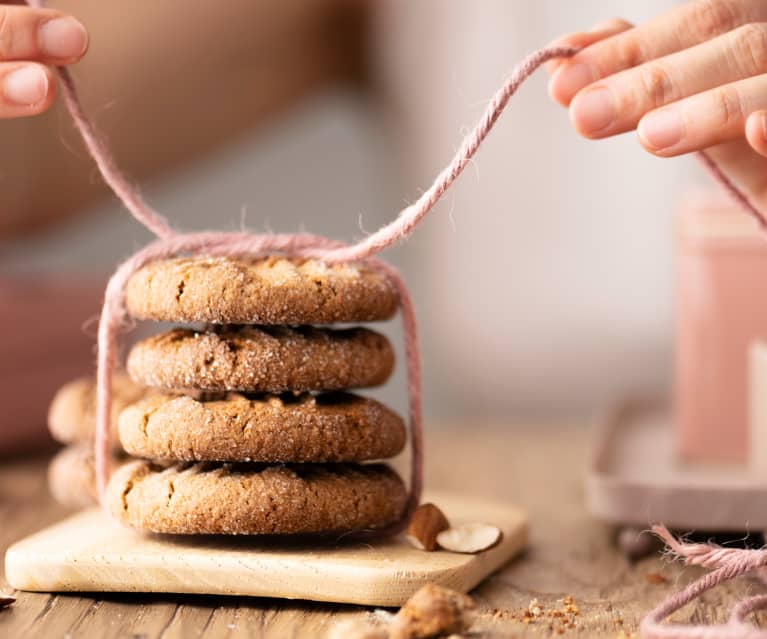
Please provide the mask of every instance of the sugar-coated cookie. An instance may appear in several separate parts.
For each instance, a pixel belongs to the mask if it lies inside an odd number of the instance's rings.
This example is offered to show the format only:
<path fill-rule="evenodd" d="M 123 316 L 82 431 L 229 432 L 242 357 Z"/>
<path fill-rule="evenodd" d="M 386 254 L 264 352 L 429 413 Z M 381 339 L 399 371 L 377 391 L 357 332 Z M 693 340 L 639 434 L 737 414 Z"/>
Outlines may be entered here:
<path fill-rule="evenodd" d="M 154 395 L 127 407 L 119 416 L 119 432 L 122 445 L 129 454 L 140 457 L 183 461 L 336 462 L 363 461 L 392 457 L 401 451 L 405 443 L 405 427 L 400 417 L 377 401 L 345 393 L 337 393 L 247 397 L 238 393 L 230 393 L 224 398 L 211 401 L 201 401 L 188 396 Z"/>
<path fill-rule="evenodd" d="M 399 301 L 397 291 L 385 276 L 364 265 L 346 264 L 330 265 L 314 260 L 302 260 L 277 257 L 255 260 L 214 257 L 182 257 L 150 263 L 139 270 L 130 278 L 126 290 L 126 302 L 130 313 L 136 318 L 178 322 L 200 322 L 224 324 L 295 325 L 384 320 L 395 314 Z"/>
<path fill-rule="evenodd" d="M 403 513 L 407 498 L 404 484 L 395 472 L 384 465 L 332 465 L 295 464 L 290 466 L 276 465 L 198 463 L 177 465 L 163 469 L 147 461 L 135 461 L 125 465 L 115 472 L 110 480 L 107 493 L 107 503 L 113 515 L 125 524 L 145 531 L 174 534 L 293 534 L 331 532 L 382 527 L 397 520 Z"/>
<path fill-rule="evenodd" d="M 394 368 L 394 353 L 386 336 L 363 328 L 331 329 L 308 327 L 245 327 L 225 327 L 217 331 L 200 332 L 189 329 L 176 329 L 148 338 L 134 345 L 128 357 L 127 369 L 135 381 L 145 386 L 169 389 L 197 389 L 209 391 L 237 390 L 280 393 L 288 391 L 335 390 L 378 385 L 386 381 Z"/>

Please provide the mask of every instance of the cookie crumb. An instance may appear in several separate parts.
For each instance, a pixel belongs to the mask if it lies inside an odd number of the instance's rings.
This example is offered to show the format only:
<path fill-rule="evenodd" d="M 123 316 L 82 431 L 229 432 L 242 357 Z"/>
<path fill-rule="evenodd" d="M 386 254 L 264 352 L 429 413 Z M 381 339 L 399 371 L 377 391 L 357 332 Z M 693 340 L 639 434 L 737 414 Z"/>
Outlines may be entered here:
<path fill-rule="evenodd" d="M 566 631 L 577 627 L 577 617 L 581 614 L 577 604 L 572 596 L 568 595 L 557 602 L 558 607 L 548 607 L 536 598 L 531 599 L 527 607 L 514 611 L 505 611 L 494 609 L 490 611 L 494 620 L 507 617 L 517 622 L 527 625 L 541 625 L 548 630 L 550 634 L 561 635 Z"/>
<path fill-rule="evenodd" d="M 532 617 L 536 618 L 543 615 L 543 609 L 536 598 L 531 600 L 528 606 L 528 611 Z"/>

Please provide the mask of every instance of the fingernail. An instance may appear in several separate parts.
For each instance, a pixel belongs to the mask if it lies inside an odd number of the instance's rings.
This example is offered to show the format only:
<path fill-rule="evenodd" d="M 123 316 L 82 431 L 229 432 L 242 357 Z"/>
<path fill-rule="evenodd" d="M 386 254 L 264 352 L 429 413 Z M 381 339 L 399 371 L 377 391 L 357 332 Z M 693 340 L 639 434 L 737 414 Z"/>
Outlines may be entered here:
<path fill-rule="evenodd" d="M 596 75 L 590 66 L 584 63 L 579 62 L 566 65 L 559 69 L 556 74 L 552 79 L 551 89 L 553 95 L 565 102 L 569 102 L 576 93 L 597 79 Z"/>
<path fill-rule="evenodd" d="M 609 127 L 615 120 L 616 112 L 611 91 L 605 87 L 597 87 L 578 94 L 572 102 L 570 108 L 571 117 L 576 127 L 581 133 L 590 134 L 595 134 Z"/>
<path fill-rule="evenodd" d="M 88 44 L 88 35 L 86 30 L 80 22 L 71 17 L 63 17 L 50 20 L 41 25 L 38 32 L 39 44 L 42 53 L 50 57 L 64 59 L 79 58 L 85 51 Z"/>
<path fill-rule="evenodd" d="M 767 112 L 762 112 L 759 117 L 759 119 L 762 129 L 762 134 L 764 139 L 767 140 Z"/>
<path fill-rule="evenodd" d="M 662 150 L 676 145 L 682 138 L 684 134 L 684 121 L 676 108 L 671 107 L 654 111 L 643 118 L 640 122 L 638 128 L 638 133 L 647 145 L 656 150 Z"/>
<path fill-rule="evenodd" d="M 6 75 L 3 81 L 3 94 L 7 101 L 22 106 L 32 106 L 41 102 L 45 99 L 48 91 L 48 78 L 41 68 L 34 66 L 24 66 Z"/>

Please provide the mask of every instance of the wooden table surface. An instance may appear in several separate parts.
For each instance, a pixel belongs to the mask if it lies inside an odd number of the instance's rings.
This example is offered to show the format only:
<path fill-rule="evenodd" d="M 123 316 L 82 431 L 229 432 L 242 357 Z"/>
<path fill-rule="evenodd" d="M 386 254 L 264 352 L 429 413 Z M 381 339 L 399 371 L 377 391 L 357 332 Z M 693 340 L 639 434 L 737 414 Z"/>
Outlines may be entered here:
<path fill-rule="evenodd" d="M 592 519 L 585 510 L 582 482 L 589 446 L 587 424 L 486 425 L 469 424 L 428 430 L 426 486 L 509 500 L 528 509 L 532 523 L 532 540 L 527 552 L 480 585 L 473 593 L 481 612 L 475 627 L 481 637 L 547 636 L 634 637 L 640 616 L 665 595 L 700 574 L 699 570 L 662 562 L 657 555 L 632 564 L 612 546 L 613 529 Z M 322 637 L 336 622 L 370 614 L 362 607 L 257 599 L 192 596 L 113 595 L 105 596 L 54 595 L 17 592 L 17 603 L 0 611 L 0 637 L 11 639 L 33 637 L 165 638 L 264 637 L 282 639 L 293 637 Z M 61 518 L 67 511 L 50 500 L 45 485 L 45 458 L 0 462 L 0 551 L 19 538 Z M 758 587 L 754 581 L 741 579 L 707 594 L 699 605 L 686 608 L 675 619 L 712 622 L 725 620 L 733 600 Z M 571 595 L 580 611 L 573 627 L 552 626 L 546 617 L 527 624 L 522 620 L 523 613 L 535 598 L 544 610 L 562 607 L 562 598 Z M 0 589 L 9 588 L 0 572 Z"/>

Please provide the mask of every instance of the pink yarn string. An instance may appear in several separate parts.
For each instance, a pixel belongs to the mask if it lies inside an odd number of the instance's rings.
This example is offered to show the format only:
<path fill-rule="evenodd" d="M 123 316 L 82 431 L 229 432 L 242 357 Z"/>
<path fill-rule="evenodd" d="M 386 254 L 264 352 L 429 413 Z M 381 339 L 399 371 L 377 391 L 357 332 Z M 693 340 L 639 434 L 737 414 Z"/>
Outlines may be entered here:
<path fill-rule="evenodd" d="M 656 525 L 651 530 L 663 540 L 674 555 L 684 560 L 687 565 L 696 565 L 713 570 L 680 591 L 670 596 L 644 617 L 640 625 L 641 636 L 648 639 L 767 639 L 767 631 L 761 630 L 744 620 L 748 614 L 767 607 L 767 594 L 750 597 L 738 603 L 732 610 L 727 624 L 711 625 L 684 625 L 663 623 L 666 618 L 702 594 L 723 582 L 754 571 L 764 581 L 767 550 L 730 549 L 711 544 L 685 543 L 675 539 L 664 525 Z"/>
<path fill-rule="evenodd" d="M 107 146 L 101 139 L 92 123 L 85 112 L 76 89 L 74 81 L 68 69 L 61 67 L 57 67 L 63 99 L 76 127 L 80 134 L 104 181 L 134 217 L 158 237 L 169 237 L 175 233 L 164 218 L 152 209 L 144 202 L 137 189 L 126 177 L 119 168 Z M 29 6 L 42 8 L 45 3 L 41 0 L 26 0 Z"/>
<path fill-rule="evenodd" d="M 414 305 L 404 281 L 395 269 L 374 257 L 376 253 L 412 233 L 416 225 L 433 207 L 466 166 L 522 82 L 548 59 L 573 55 L 577 49 L 556 47 L 533 52 L 514 69 L 509 79 L 494 97 L 474 130 L 467 136 L 450 164 L 437 177 L 433 184 L 415 204 L 405 209 L 395 220 L 353 247 L 312 235 L 257 235 L 245 233 L 216 233 L 176 234 L 159 215 L 147 207 L 116 166 L 81 107 L 73 81 L 65 70 L 60 70 L 67 104 L 75 123 L 107 183 L 133 216 L 160 238 L 132 256 L 122 264 L 108 282 L 98 330 L 97 385 L 97 416 L 95 450 L 97 489 L 103 504 L 109 477 L 110 424 L 112 400 L 112 376 L 117 360 L 117 334 L 128 319 L 124 299 L 126 284 L 134 272 L 151 261 L 186 253 L 227 256 L 256 256 L 278 251 L 290 256 L 315 258 L 330 263 L 363 261 L 386 275 L 398 289 L 404 334 L 407 367 L 411 458 L 411 473 L 409 497 L 403 517 L 394 525 L 372 534 L 392 534 L 402 530 L 420 501 L 423 479 L 423 426 L 422 422 L 420 353 Z"/>
<path fill-rule="evenodd" d="M 640 625 L 640 634 L 647 639 L 738 639 L 742 638 L 767 639 L 767 631 L 763 631 L 745 621 L 745 616 L 754 611 L 767 608 L 767 594 L 745 598 L 735 606 L 726 625 L 689 625 L 663 624 L 664 619 L 708 590 L 723 582 L 755 570 L 762 581 L 767 582 L 767 550 L 728 549 L 708 544 L 685 544 L 677 541 L 663 525 L 653 527 L 653 532 L 658 535 L 677 556 L 684 558 L 687 564 L 700 566 L 714 570 L 680 591 L 669 596 L 643 619 Z M 712 178 L 730 197 L 735 204 L 755 220 L 762 232 L 767 234 L 767 219 L 747 194 L 730 179 L 708 153 L 700 151 L 696 156 Z"/>
<path fill-rule="evenodd" d="M 404 281 L 396 270 L 372 256 L 394 243 L 407 237 L 463 171 L 521 84 L 542 64 L 550 59 L 573 56 L 579 49 L 568 47 L 549 47 L 534 52 L 522 60 L 491 100 L 476 126 L 465 138 L 453 159 L 415 203 L 402 210 L 394 220 L 355 245 L 346 245 L 313 235 L 263 235 L 210 232 L 178 235 L 163 217 L 149 207 L 119 168 L 84 111 L 71 76 L 65 68 L 58 68 L 65 103 L 82 138 L 106 183 L 135 218 L 159 238 L 121 264 L 108 282 L 98 335 L 96 458 L 96 473 L 99 496 L 103 500 L 109 475 L 109 428 L 112 398 L 112 375 L 117 359 L 117 334 L 128 319 L 124 302 L 125 285 L 135 271 L 151 261 L 186 253 L 228 256 L 256 256 L 277 251 L 290 256 L 311 257 L 330 263 L 363 260 L 388 276 L 399 291 L 406 352 L 411 443 L 411 483 L 409 499 L 403 519 L 377 534 L 392 534 L 401 530 L 418 504 L 422 488 L 423 458 L 421 399 L 421 372 L 416 318 L 413 303 Z M 767 638 L 767 634 L 745 622 L 745 615 L 767 606 L 767 596 L 750 597 L 734 607 L 728 624 L 723 626 L 683 626 L 662 624 L 665 618 L 707 590 L 726 580 L 763 567 L 767 558 L 764 550 L 731 550 L 703 544 L 680 544 L 661 526 L 654 529 L 676 553 L 689 563 L 716 569 L 659 605 L 644 618 L 640 627 L 643 636 L 650 639 Z M 699 152 L 699 157 L 716 182 L 767 231 L 767 221 L 752 202 L 721 170 L 710 156 Z M 28 5 L 41 7 L 41 0 L 28 0 Z"/>
<path fill-rule="evenodd" d="M 340 262 L 361 259 L 378 252 L 398 241 L 409 236 L 417 225 L 434 206 L 462 172 L 476 152 L 521 84 L 542 64 L 554 58 L 570 57 L 580 49 L 571 47 L 550 47 L 535 51 L 527 56 L 515 67 L 507 80 L 492 98 L 474 129 L 467 135 L 449 165 L 438 175 L 429 189 L 423 193 L 415 203 L 403 209 L 395 219 L 355 245 L 338 249 L 325 256 L 326 262 Z"/>
<path fill-rule="evenodd" d="M 109 476 L 110 427 L 112 394 L 112 376 L 117 360 L 117 336 L 120 330 L 130 319 L 125 308 L 125 287 L 132 274 L 150 262 L 186 253 L 199 253 L 212 256 L 247 256 L 256 257 L 278 252 L 298 257 L 313 257 L 321 259 L 324 254 L 344 246 L 340 242 L 309 234 L 289 234 L 257 235 L 245 233 L 227 233 L 203 232 L 175 236 L 154 241 L 121 264 L 108 282 L 98 330 L 97 389 L 97 422 L 95 448 L 95 458 L 98 492 L 101 500 L 105 494 Z M 410 431 L 410 486 L 408 499 L 402 518 L 391 526 L 366 533 L 378 536 L 396 534 L 402 530 L 419 504 L 423 486 L 423 432 L 420 349 L 415 308 L 405 281 L 394 267 L 374 257 L 367 257 L 364 263 L 388 277 L 398 291 L 405 345 Z"/>
<path fill-rule="evenodd" d="M 90 154 L 93 158 L 104 180 L 111 189 L 132 215 L 158 237 L 170 237 L 175 233 L 164 218 L 148 206 L 143 200 L 138 191 L 127 179 L 117 166 L 111 154 L 98 135 L 95 128 L 87 117 L 77 94 L 72 76 L 66 68 L 57 68 L 65 103 L 74 121 Z"/>
<path fill-rule="evenodd" d="M 767 219 L 751 200 L 746 193 L 736 186 L 733 182 L 721 169 L 709 154 L 704 151 L 701 151 L 696 154 L 699 160 L 715 182 L 721 187 L 740 208 L 753 218 L 754 218 L 763 232 L 767 233 Z"/>

